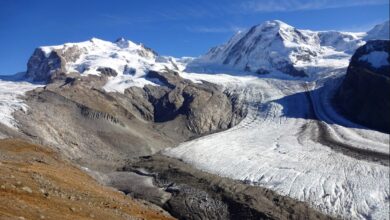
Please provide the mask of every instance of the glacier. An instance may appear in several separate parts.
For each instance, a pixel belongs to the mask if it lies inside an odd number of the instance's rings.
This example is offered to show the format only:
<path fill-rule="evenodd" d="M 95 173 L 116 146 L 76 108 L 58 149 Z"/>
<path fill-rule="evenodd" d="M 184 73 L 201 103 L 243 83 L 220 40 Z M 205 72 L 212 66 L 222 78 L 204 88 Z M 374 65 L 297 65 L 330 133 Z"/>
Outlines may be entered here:
<path fill-rule="evenodd" d="M 271 189 L 279 193 L 308 203 L 313 207 L 329 215 L 349 219 L 388 219 L 389 207 L 389 166 L 369 157 L 378 154 L 386 161 L 389 155 L 389 134 L 367 129 L 351 122 L 339 115 L 331 106 L 331 98 L 340 76 L 345 73 L 345 69 L 329 71 L 326 77 L 309 81 L 278 78 L 271 78 L 247 75 L 181 73 L 185 77 L 199 81 L 204 80 L 223 85 L 227 91 L 241 94 L 248 104 L 248 114 L 240 124 L 228 130 L 183 143 L 177 147 L 166 150 L 162 153 L 171 157 L 179 158 L 201 170 Z M 339 151 L 342 147 L 350 149 L 346 152 Z"/>
<path fill-rule="evenodd" d="M 18 110 L 27 111 L 28 107 L 24 102 L 22 97 L 26 92 L 42 86 L 44 86 L 39 84 L 35 84 L 28 82 L 16 80 L 11 77 L 3 77 L 3 79 L 0 78 L 0 122 L 9 127 L 17 130 L 18 126 L 17 122 L 13 116 L 13 113 Z M 15 76 L 19 77 L 18 75 Z"/>

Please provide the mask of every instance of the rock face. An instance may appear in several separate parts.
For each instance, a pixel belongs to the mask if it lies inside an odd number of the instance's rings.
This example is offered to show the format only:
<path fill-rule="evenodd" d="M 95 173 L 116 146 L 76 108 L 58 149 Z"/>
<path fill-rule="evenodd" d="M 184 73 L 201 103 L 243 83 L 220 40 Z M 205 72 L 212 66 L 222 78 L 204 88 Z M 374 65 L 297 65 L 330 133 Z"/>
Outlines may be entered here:
<path fill-rule="evenodd" d="M 27 77 L 32 79 L 34 81 L 47 81 L 54 72 L 54 71 L 59 70 L 63 70 L 64 68 L 64 61 L 62 57 L 57 53 L 59 52 L 53 51 L 47 58 L 46 55 L 41 48 L 37 48 L 34 52 L 32 56 L 30 58 L 27 65 L 28 65 L 28 69 L 26 75 Z"/>
<path fill-rule="evenodd" d="M 26 77 L 34 81 L 43 81 L 47 82 L 50 81 L 52 75 L 60 72 L 65 73 L 68 69 L 68 64 L 74 62 L 79 59 L 83 51 L 83 49 L 76 45 L 70 45 L 63 48 L 57 46 L 48 50 L 48 48 L 42 47 L 36 49 L 33 54 L 30 58 L 28 62 L 27 67 Z"/>
<path fill-rule="evenodd" d="M 377 40 L 375 41 L 370 41 L 365 45 L 359 48 L 352 57 L 351 62 L 348 68 L 347 74 L 335 98 L 337 104 L 343 113 L 354 121 L 371 128 L 376 129 L 390 133 L 390 101 L 389 97 L 390 93 L 390 40 Z"/>
<path fill-rule="evenodd" d="M 181 78 L 177 72 L 167 69 L 161 72 L 151 71 L 145 76 L 151 80 L 159 81 L 160 86 L 146 85 L 142 88 L 138 87 L 129 87 L 124 93 L 112 92 L 107 92 L 102 89 L 108 79 L 106 75 L 98 76 L 94 75 L 82 76 L 78 74 L 68 74 L 64 77 L 56 77 L 45 87 L 29 92 L 27 96 L 26 102 L 30 108 L 28 114 L 19 110 L 15 115 L 23 132 L 38 142 L 58 148 L 66 155 L 84 166 L 101 170 L 110 170 L 115 169 L 125 161 L 129 159 L 152 154 L 166 147 L 171 147 L 180 142 L 209 133 L 228 128 L 238 123 L 245 114 L 240 97 L 224 93 L 221 88 L 213 84 L 204 82 L 200 84 Z"/>
<path fill-rule="evenodd" d="M 114 76 L 114 77 L 118 75 L 118 74 L 114 69 L 107 67 L 100 67 L 96 70 L 102 73 L 103 75 L 108 76 Z"/>
<path fill-rule="evenodd" d="M 241 112 L 240 106 L 234 104 L 235 98 L 221 92 L 221 88 L 213 84 L 205 82 L 201 84 L 196 84 L 188 80 L 183 79 L 175 72 L 167 70 L 160 72 L 150 71 L 146 77 L 159 79 L 169 90 L 158 87 L 148 87 L 144 90 L 150 102 L 153 106 L 154 112 L 154 122 L 160 122 L 169 121 L 181 115 L 185 116 L 186 120 L 186 127 L 196 134 L 202 134 L 212 132 L 223 129 L 227 129 L 237 122 L 237 119 L 243 116 L 244 112 Z"/>

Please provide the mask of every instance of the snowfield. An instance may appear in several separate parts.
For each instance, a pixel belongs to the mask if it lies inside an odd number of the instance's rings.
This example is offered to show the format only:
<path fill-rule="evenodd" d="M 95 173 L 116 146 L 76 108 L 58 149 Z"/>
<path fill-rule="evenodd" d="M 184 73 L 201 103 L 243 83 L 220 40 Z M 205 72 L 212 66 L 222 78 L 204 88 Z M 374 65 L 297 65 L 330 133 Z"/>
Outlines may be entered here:
<path fill-rule="evenodd" d="M 0 79 L 0 123 L 1 123 L 11 128 L 17 129 L 17 123 L 12 114 L 17 110 L 21 110 L 26 111 L 28 107 L 23 101 L 20 97 L 26 92 L 34 89 L 40 86 L 36 84 L 32 84 L 28 82 L 14 81 L 4 81 Z"/>
<path fill-rule="evenodd" d="M 181 144 L 177 147 L 166 150 L 164 154 L 181 159 L 204 171 L 235 179 L 274 190 L 279 193 L 308 203 L 315 208 L 330 215 L 348 219 L 389 219 L 389 168 L 388 164 L 389 148 L 389 135 L 364 128 L 349 121 L 338 114 L 330 105 L 330 98 L 340 82 L 340 76 L 345 73 L 345 68 L 324 73 L 318 79 L 296 80 L 279 76 L 263 77 L 248 75 L 234 75 L 182 73 L 183 77 L 196 81 L 205 80 L 223 85 L 228 91 L 240 94 L 247 102 L 248 114 L 240 124 L 226 131 L 210 135 Z"/>
<path fill-rule="evenodd" d="M 387 61 L 388 57 L 389 56 L 387 52 L 383 51 L 374 51 L 362 56 L 359 60 L 365 61 L 370 63 L 372 67 L 377 68 L 379 68 L 383 66 L 389 65 L 389 62 Z"/>

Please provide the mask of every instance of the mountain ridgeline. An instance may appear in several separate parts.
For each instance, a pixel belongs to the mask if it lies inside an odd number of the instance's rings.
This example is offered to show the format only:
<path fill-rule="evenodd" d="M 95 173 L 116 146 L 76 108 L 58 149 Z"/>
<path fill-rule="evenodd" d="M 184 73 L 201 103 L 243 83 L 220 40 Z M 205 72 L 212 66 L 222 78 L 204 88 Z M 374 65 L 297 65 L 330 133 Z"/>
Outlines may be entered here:
<path fill-rule="evenodd" d="M 384 24 L 376 26 L 374 29 L 366 33 L 358 33 L 334 31 L 314 31 L 298 29 L 278 20 L 268 21 L 252 27 L 248 30 L 240 32 L 235 35 L 225 44 L 210 49 L 208 53 L 190 63 L 187 67 L 187 71 L 204 72 L 219 72 L 223 71 L 234 72 L 251 72 L 260 74 L 277 73 L 285 74 L 296 77 L 303 77 L 311 75 L 311 69 L 328 68 L 339 68 L 348 65 L 349 58 L 358 47 L 363 45 L 367 39 L 386 39 L 389 27 Z"/>

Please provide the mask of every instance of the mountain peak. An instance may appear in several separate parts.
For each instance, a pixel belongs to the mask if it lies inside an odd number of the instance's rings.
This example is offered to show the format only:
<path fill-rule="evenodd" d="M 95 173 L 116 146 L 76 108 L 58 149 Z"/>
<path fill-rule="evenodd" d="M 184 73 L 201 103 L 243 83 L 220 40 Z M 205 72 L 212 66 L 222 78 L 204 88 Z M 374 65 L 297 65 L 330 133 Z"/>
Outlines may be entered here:
<path fill-rule="evenodd" d="M 123 48 L 127 48 L 131 45 L 129 44 L 134 45 L 136 44 L 130 41 L 125 39 L 126 38 L 121 37 L 119 38 L 114 42 L 118 47 Z"/>
<path fill-rule="evenodd" d="M 115 43 L 119 42 L 123 42 L 127 40 L 123 37 L 119 37 L 115 42 Z"/>
<path fill-rule="evenodd" d="M 276 33 L 282 30 L 291 30 L 296 29 L 290 25 L 279 20 L 269 20 L 254 26 L 250 29 L 257 30 L 260 32 L 267 33 Z"/>
<path fill-rule="evenodd" d="M 260 26 L 264 27 L 268 27 L 285 28 L 293 28 L 292 26 L 282 21 L 278 20 L 268 20 L 270 21 L 266 21 L 261 24 L 260 25 Z"/>
<path fill-rule="evenodd" d="M 197 71 L 197 68 L 206 65 L 212 68 L 231 69 L 249 72 L 257 72 L 262 74 L 275 72 L 278 73 L 284 73 L 295 76 L 303 76 L 308 75 L 302 72 L 314 66 L 329 67 L 334 67 L 336 62 L 337 68 L 346 67 L 351 54 L 363 42 L 360 35 L 352 33 L 336 32 L 319 32 L 307 30 L 301 30 L 294 27 L 279 20 L 270 20 L 254 26 L 248 30 L 233 36 L 226 44 L 213 48 L 205 55 L 189 64 L 187 68 L 193 71 Z"/>
<path fill-rule="evenodd" d="M 389 20 L 386 21 L 373 27 L 371 30 L 367 32 L 367 37 L 366 35 L 365 40 L 382 40 L 389 39 L 389 33 L 390 35 L 389 28 L 390 24 Z"/>
<path fill-rule="evenodd" d="M 89 41 L 96 44 L 97 43 L 106 42 L 108 42 L 95 37 L 92 37 Z"/>

